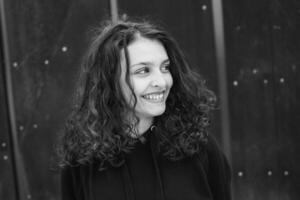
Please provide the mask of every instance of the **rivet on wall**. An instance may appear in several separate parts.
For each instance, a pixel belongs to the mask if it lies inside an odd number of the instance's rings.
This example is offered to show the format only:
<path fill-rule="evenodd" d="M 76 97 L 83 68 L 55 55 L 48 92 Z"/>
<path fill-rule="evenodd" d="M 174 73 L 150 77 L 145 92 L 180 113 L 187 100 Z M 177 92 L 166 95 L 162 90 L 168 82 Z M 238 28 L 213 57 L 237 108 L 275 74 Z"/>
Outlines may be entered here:
<path fill-rule="evenodd" d="M 257 69 L 253 69 L 252 72 L 253 74 L 257 74 L 258 72 L 258 70 Z"/>
<path fill-rule="evenodd" d="M 27 199 L 31 199 L 32 198 L 30 194 L 28 194 L 27 197 Z"/>
<path fill-rule="evenodd" d="M 44 62 L 45 65 L 48 65 L 49 64 L 49 60 L 46 59 Z"/>
<path fill-rule="evenodd" d="M 243 177 L 243 175 L 244 175 L 242 171 L 239 171 L 238 174 L 239 177 Z"/>
<path fill-rule="evenodd" d="M 13 65 L 12 63 L 13 67 L 17 68 L 18 66 L 18 62 L 13 62 Z"/>
<path fill-rule="evenodd" d="M 236 31 L 240 31 L 241 30 L 241 26 L 236 26 L 235 30 L 236 28 Z"/>
<path fill-rule="evenodd" d="M 294 63 L 291 67 L 293 71 L 296 71 L 296 65 Z"/>
<path fill-rule="evenodd" d="M 268 80 L 266 79 L 264 79 L 263 82 L 264 84 L 268 84 Z"/>
<path fill-rule="evenodd" d="M 284 176 L 288 176 L 289 175 L 289 171 L 285 170 L 284 172 Z"/>
<path fill-rule="evenodd" d="M 238 81 L 233 81 L 233 85 L 236 86 L 238 86 Z"/>
<path fill-rule="evenodd" d="M 272 176 L 272 171 L 270 169 L 267 173 L 268 176 Z"/>
<path fill-rule="evenodd" d="M 1 145 L 2 148 L 4 148 L 8 145 L 4 142 L 2 142 Z"/>
<path fill-rule="evenodd" d="M 34 128 L 36 129 L 38 126 L 37 124 L 34 124 L 33 127 Z"/>
<path fill-rule="evenodd" d="M 203 11 L 207 10 L 207 5 L 202 5 L 202 10 L 205 10 Z"/>
<path fill-rule="evenodd" d="M 24 128 L 21 124 L 21 126 L 19 126 L 19 130 L 22 131 L 24 130 Z"/>
<path fill-rule="evenodd" d="M 4 155 L 3 158 L 4 160 L 8 160 L 8 156 L 6 155 Z"/>
<path fill-rule="evenodd" d="M 279 79 L 280 83 L 284 83 L 285 82 L 284 78 L 281 78 Z"/>
<path fill-rule="evenodd" d="M 69 49 L 65 46 L 63 46 L 62 49 L 63 52 L 65 52 Z"/>

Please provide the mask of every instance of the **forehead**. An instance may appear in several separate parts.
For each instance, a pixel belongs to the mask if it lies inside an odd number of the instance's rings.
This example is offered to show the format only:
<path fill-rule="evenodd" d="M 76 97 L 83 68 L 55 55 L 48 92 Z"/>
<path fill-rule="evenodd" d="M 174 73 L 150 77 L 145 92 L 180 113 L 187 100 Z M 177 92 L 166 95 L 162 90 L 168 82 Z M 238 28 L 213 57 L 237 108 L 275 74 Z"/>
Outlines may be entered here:
<path fill-rule="evenodd" d="M 131 43 L 127 46 L 128 54 L 130 62 L 130 65 L 133 65 L 145 62 L 148 62 L 156 64 L 166 60 L 168 57 L 167 53 L 163 45 L 160 41 L 153 39 L 149 39 L 141 36 L 137 36 L 137 38 Z M 121 54 L 124 54 L 123 50 Z"/>

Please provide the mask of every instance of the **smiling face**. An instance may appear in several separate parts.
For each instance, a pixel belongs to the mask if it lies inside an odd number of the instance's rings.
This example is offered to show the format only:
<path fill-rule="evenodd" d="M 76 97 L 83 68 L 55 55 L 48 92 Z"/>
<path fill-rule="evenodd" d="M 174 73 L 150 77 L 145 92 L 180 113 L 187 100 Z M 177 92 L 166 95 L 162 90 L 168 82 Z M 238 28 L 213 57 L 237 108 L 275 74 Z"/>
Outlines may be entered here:
<path fill-rule="evenodd" d="M 127 46 L 129 61 L 129 77 L 130 83 L 136 97 L 136 105 L 134 109 L 137 117 L 141 120 L 152 120 L 156 116 L 163 114 L 166 108 L 166 101 L 173 82 L 172 76 L 169 70 L 170 61 L 165 49 L 159 41 L 145 38 L 141 36 L 138 36 L 132 43 Z M 126 81 L 126 60 L 123 50 L 121 53 L 121 72 L 120 85 L 124 96 L 127 102 L 130 106 L 134 106 L 134 97 Z"/>

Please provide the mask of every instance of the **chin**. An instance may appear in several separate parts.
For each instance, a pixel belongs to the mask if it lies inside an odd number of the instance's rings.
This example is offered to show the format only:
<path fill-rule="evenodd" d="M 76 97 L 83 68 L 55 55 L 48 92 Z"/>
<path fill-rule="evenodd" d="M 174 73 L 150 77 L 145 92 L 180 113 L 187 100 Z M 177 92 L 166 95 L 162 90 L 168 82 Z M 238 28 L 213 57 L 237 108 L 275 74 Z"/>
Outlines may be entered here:
<path fill-rule="evenodd" d="M 140 111 L 139 114 L 141 116 L 143 116 L 147 118 L 151 118 L 156 117 L 161 115 L 165 112 L 165 108 L 160 108 L 162 109 L 151 109 L 150 111 L 150 109 L 146 111 Z"/>
<path fill-rule="evenodd" d="M 159 116 L 163 114 L 165 112 L 165 108 L 161 109 L 153 110 L 150 112 L 149 111 L 149 115 L 151 115 L 153 117 Z"/>

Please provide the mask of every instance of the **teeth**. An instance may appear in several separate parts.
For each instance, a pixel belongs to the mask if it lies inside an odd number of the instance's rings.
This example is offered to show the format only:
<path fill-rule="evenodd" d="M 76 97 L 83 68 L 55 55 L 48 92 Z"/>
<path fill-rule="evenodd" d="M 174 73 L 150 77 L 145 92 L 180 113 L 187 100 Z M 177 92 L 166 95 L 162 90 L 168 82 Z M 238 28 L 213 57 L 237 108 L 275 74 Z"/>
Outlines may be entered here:
<path fill-rule="evenodd" d="M 163 94 L 147 94 L 149 95 L 145 95 L 144 98 L 151 100 L 161 100 L 163 98 Z"/>

